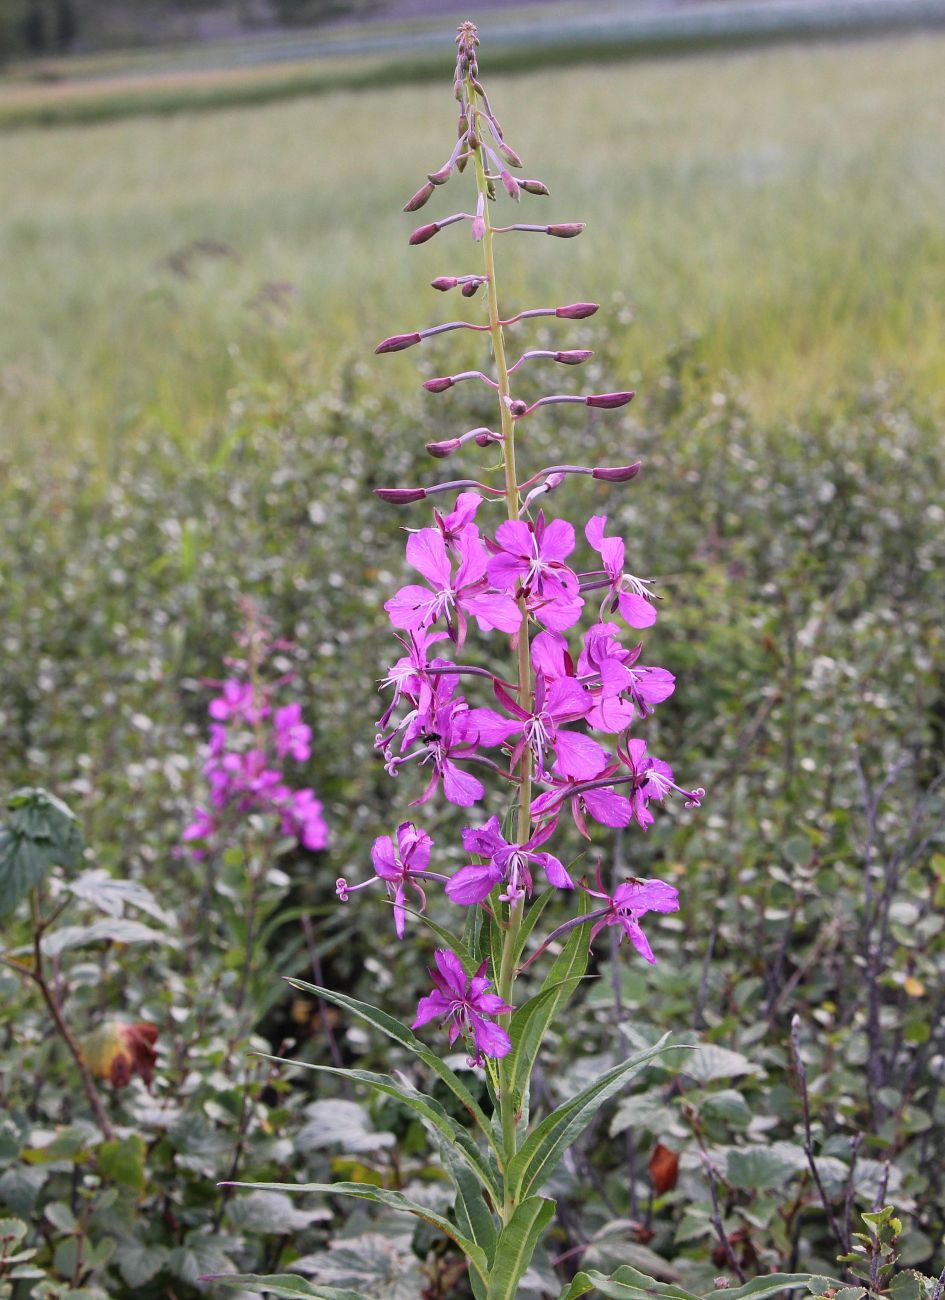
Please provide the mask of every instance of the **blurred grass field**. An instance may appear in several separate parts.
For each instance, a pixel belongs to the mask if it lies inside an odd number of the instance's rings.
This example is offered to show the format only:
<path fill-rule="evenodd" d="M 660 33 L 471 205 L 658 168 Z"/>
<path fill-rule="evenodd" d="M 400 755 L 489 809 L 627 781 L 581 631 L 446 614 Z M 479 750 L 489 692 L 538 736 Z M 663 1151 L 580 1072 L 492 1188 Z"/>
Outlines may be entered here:
<path fill-rule="evenodd" d="M 523 219 L 587 220 L 588 230 L 573 244 L 524 236 L 502 274 L 510 306 L 593 297 L 619 310 L 605 319 L 645 420 L 648 397 L 668 351 L 689 341 L 708 371 L 734 375 L 751 409 L 765 419 L 836 404 L 865 385 L 891 379 L 933 410 L 941 410 L 945 368 L 945 35 L 914 35 L 836 44 L 797 45 L 492 77 L 491 85 L 508 137 L 552 190 L 551 200 L 525 199 Z M 475 251 L 454 228 L 416 250 L 405 244 L 412 221 L 399 206 L 440 158 L 453 125 L 447 70 L 442 84 L 334 93 L 263 106 L 0 134 L 0 172 L 7 181 L 0 226 L 6 309 L 0 316 L 0 397 L 4 442 L 17 458 L 70 459 L 79 453 L 112 463 L 126 441 L 161 429 L 195 455 L 214 447 L 231 390 L 249 384 L 327 389 L 378 337 L 457 314 L 456 304 L 424 287 L 433 275 L 474 269 Z M 416 387 L 415 367 L 388 358 L 374 381 Z M 464 203 L 456 180 L 424 211 L 441 215 Z M 453 352 L 429 348 L 430 367 Z"/>

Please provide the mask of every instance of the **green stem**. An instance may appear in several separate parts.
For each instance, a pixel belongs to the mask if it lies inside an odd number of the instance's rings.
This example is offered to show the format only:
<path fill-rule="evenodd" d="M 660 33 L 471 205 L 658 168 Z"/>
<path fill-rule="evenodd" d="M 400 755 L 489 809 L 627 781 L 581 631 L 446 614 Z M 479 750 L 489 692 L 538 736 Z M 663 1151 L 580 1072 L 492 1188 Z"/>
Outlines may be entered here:
<path fill-rule="evenodd" d="M 509 409 L 510 387 L 503 330 L 499 309 L 494 256 L 494 235 L 489 208 L 488 186 L 481 147 L 474 150 L 477 191 L 483 196 L 485 231 L 482 242 L 490 333 L 496 366 L 507 515 L 510 521 L 521 517 L 515 458 L 515 425 Z M 515 960 L 524 907 L 520 897 L 510 904 L 497 980 L 497 993 L 511 1005 L 515 974 Z M 500 1089 L 498 1097 L 506 1168 L 517 1147 L 517 1102 L 511 1092 L 505 1060 L 499 1062 Z M 518 763 L 518 800 L 516 840 L 524 844 L 530 836 L 531 814 L 532 753 L 526 746 Z M 530 708 L 532 699 L 532 681 L 528 632 L 528 615 L 524 598 L 519 597 L 522 619 L 517 648 L 518 699 L 523 708 Z M 516 1207 L 507 1199 L 502 1209 L 503 1221 L 507 1222 Z M 466 88 L 469 103 L 475 106 L 477 93 L 468 78 Z M 478 110 L 474 109 L 476 135 L 481 139 Z"/>

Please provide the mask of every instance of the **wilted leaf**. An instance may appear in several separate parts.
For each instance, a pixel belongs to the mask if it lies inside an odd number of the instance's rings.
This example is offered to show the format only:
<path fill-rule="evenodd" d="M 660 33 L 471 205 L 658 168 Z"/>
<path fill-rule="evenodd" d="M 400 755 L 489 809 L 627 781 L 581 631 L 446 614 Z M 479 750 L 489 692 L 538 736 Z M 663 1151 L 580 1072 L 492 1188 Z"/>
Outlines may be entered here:
<path fill-rule="evenodd" d="M 651 1153 L 648 1163 L 648 1169 L 652 1186 L 657 1196 L 675 1188 L 678 1179 L 679 1153 L 671 1150 L 661 1143 L 657 1143 Z"/>

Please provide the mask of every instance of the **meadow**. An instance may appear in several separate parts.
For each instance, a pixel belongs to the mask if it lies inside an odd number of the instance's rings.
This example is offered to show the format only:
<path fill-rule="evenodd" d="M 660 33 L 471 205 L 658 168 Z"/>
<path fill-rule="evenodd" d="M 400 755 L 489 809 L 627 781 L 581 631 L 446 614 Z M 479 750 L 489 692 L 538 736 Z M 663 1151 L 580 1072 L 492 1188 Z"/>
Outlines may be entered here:
<path fill-rule="evenodd" d="M 0 1296 L 157 1299 L 208 1294 L 201 1273 L 295 1269 L 316 1283 L 399 1300 L 466 1298 L 469 1284 L 446 1239 L 385 1213 L 350 1213 L 333 1200 L 219 1193 L 217 1181 L 343 1177 L 443 1201 L 442 1169 L 404 1111 L 271 1067 L 251 1050 L 406 1069 L 404 1057 L 347 1019 L 290 994 L 279 975 L 303 975 L 412 1014 L 422 963 L 414 944 L 395 945 L 381 897 L 339 906 L 335 878 L 363 878 L 372 837 L 391 830 L 422 782 L 404 774 L 393 791 L 371 747 L 390 636 L 382 606 L 403 570 L 403 526 L 420 522 L 373 499 L 375 486 L 453 477 L 452 462 L 431 467 L 422 445 L 478 418 L 478 397 L 422 394 L 418 379 L 485 358 L 474 343 L 374 358 L 380 337 L 459 314 L 426 283 L 456 265 L 450 231 L 415 249 L 401 205 L 443 153 L 454 124 L 447 75 L 441 85 L 400 85 L 260 106 L 0 133 L 0 243 L 7 309 L 0 317 L 0 728 L 4 792 L 44 785 L 72 808 L 87 849 L 81 862 L 71 835 L 48 879 L 49 906 L 67 901 L 71 871 L 87 873 L 46 953 L 52 981 L 82 1042 L 129 1020 L 157 1028 L 152 1084 L 104 1074 L 100 1092 L 113 1133 L 102 1143 L 74 1066 L 24 969 L 32 922 L 24 906 L 3 916 L 0 980 L 0 1213 L 18 1217 L 35 1255 L 15 1281 L 0 1249 Z M 553 193 L 530 209 L 588 223 L 579 241 L 526 236 L 500 253 L 504 292 L 516 305 L 597 299 L 603 310 L 569 330 L 569 345 L 592 348 L 587 387 L 636 387 L 636 401 L 614 418 L 535 421 L 525 458 L 643 459 L 641 479 L 591 498 L 627 536 L 638 572 L 659 576 L 663 607 L 647 649 L 679 677 L 647 738 L 709 796 L 702 810 L 673 809 L 644 836 L 596 836 L 584 864 L 674 880 L 683 908 L 653 927 L 654 968 L 599 945 L 576 1015 L 555 1029 L 533 1096 L 542 1107 L 663 1031 L 705 1044 L 698 1068 L 653 1067 L 589 1130 L 552 1182 L 561 1208 L 520 1296 L 546 1300 L 576 1268 L 628 1264 L 691 1289 L 797 1267 L 830 1277 L 859 1214 L 891 1201 L 902 1216 L 897 1275 L 865 1273 L 871 1296 L 931 1300 L 933 1289 L 904 1268 L 939 1274 L 945 1230 L 945 840 L 942 835 L 945 392 L 945 37 L 920 35 L 551 69 L 488 79 L 508 136 Z M 288 644 L 275 657 L 315 734 L 301 772 L 323 801 L 332 841 L 325 851 L 281 843 L 273 865 L 237 832 L 208 861 L 181 845 L 205 789 L 206 710 L 246 616 L 245 598 Z M 813 1126 L 807 1131 L 790 1040 L 797 1015 Z M 430 831 L 456 844 L 455 810 L 428 805 Z M 680 1157 L 672 1177 L 650 1161 L 659 1146 Z M 557 322 L 528 333 L 534 347 L 560 339 Z M 579 497 L 565 486 L 553 502 L 564 513 Z"/>

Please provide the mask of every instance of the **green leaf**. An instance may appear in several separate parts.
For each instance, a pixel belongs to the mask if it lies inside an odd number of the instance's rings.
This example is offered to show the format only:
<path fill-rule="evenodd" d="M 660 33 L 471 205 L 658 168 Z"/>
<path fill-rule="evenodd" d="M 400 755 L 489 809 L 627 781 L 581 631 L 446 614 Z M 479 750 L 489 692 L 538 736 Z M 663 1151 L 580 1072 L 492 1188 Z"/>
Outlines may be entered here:
<path fill-rule="evenodd" d="M 348 1069 L 269 1056 L 266 1059 L 348 1079 L 366 1086 L 377 1092 L 397 1100 L 424 1121 L 431 1125 L 459 1152 L 495 1201 L 501 1201 L 501 1196 L 494 1175 L 485 1158 L 468 1132 L 450 1116 L 435 1099 L 415 1089 L 406 1081 L 400 1081 L 391 1076 L 355 1069 Z"/>
<path fill-rule="evenodd" d="M 418 1056 L 446 1085 L 477 1122 L 498 1156 L 501 1152 L 493 1128 L 479 1104 L 459 1076 L 397 1019 L 381 1010 L 342 993 L 295 979 L 287 979 L 290 985 L 304 992 L 308 992 L 358 1016 Z"/>
<path fill-rule="evenodd" d="M 44 789 L 24 788 L 14 793 L 8 800 L 9 816 L 5 824 L 0 825 L 0 917 L 9 913 L 29 891 L 43 880 L 51 867 L 58 866 L 71 870 L 82 858 L 83 842 L 77 819 L 63 802 Z"/>
<path fill-rule="evenodd" d="M 454 1241 L 467 1257 L 474 1268 L 485 1278 L 487 1265 L 485 1253 L 475 1242 L 466 1237 L 450 1222 L 430 1209 L 411 1200 L 402 1193 L 359 1183 L 341 1182 L 330 1184 L 315 1183 L 310 1184 L 256 1183 L 233 1182 L 222 1185 L 243 1188 L 253 1191 L 271 1191 L 298 1194 L 318 1193 L 327 1195 L 348 1196 L 377 1203 L 402 1212 L 408 1213 L 426 1222 Z"/>
<path fill-rule="evenodd" d="M 250 1274 L 224 1274 L 220 1275 L 206 1275 L 198 1280 L 224 1286 L 238 1287 L 248 1292 L 288 1298 L 287 1300 L 354 1300 L 370 1300 L 360 1292 L 312 1283 L 298 1275 L 284 1274 L 270 1276 Z"/>
<path fill-rule="evenodd" d="M 68 890 L 82 900 L 90 903 L 111 917 L 120 918 L 126 906 L 137 908 L 165 925 L 177 924 L 174 915 L 161 907 L 148 889 L 137 881 L 114 877 L 103 868 L 93 868 L 82 873 L 67 885 Z"/>
<path fill-rule="evenodd" d="M 491 1268 L 497 1237 L 497 1229 L 494 1217 L 486 1202 L 479 1184 L 472 1175 L 468 1167 L 457 1158 L 456 1148 L 436 1133 L 441 1159 L 454 1184 L 456 1194 L 454 1212 L 459 1229 L 482 1247 Z M 485 1300 L 485 1284 L 478 1274 L 471 1273 L 470 1277 L 477 1300 Z"/>
<path fill-rule="evenodd" d="M 96 1152 L 99 1171 L 104 1179 L 130 1189 L 139 1194 L 143 1193 L 146 1181 L 145 1166 L 146 1146 L 144 1140 L 136 1133 L 125 1139 L 118 1139 L 105 1142 L 98 1147 Z"/>
<path fill-rule="evenodd" d="M 684 1073 L 702 1085 L 720 1080 L 761 1073 L 760 1068 L 741 1053 L 710 1043 L 706 1043 L 696 1046 L 686 1061 Z"/>
<path fill-rule="evenodd" d="M 124 1241 L 117 1247 L 115 1261 L 124 1281 L 132 1288 L 142 1287 L 153 1279 L 161 1270 L 169 1254 L 168 1249 L 161 1245 L 149 1245 L 136 1241 Z"/>
<path fill-rule="evenodd" d="M 19 1242 L 25 1238 L 27 1231 L 27 1225 L 21 1220 L 17 1218 L 0 1218 L 0 1239 L 12 1243 Z"/>
<path fill-rule="evenodd" d="M 736 1188 L 744 1190 L 768 1190 L 780 1188 L 790 1179 L 808 1167 L 806 1157 L 802 1148 L 786 1142 L 777 1142 L 767 1146 L 760 1145 L 730 1149 L 727 1154 L 726 1167 L 727 1180 Z"/>
<path fill-rule="evenodd" d="M 725 1291 L 726 1300 L 764 1300 L 783 1291 L 805 1287 L 809 1288 L 811 1275 L 803 1273 L 776 1273 L 754 1278 L 740 1287 Z M 832 1279 L 829 1284 L 833 1288 L 842 1288 L 842 1283 Z M 712 1292 L 713 1297 L 718 1295 L 718 1292 Z"/>
<path fill-rule="evenodd" d="M 540 1185 L 552 1174 L 565 1150 L 574 1142 L 603 1104 L 649 1063 L 668 1050 L 679 1050 L 686 1045 L 665 1046 L 668 1035 L 664 1035 L 656 1045 L 633 1055 L 628 1060 L 606 1072 L 590 1085 L 550 1114 L 531 1132 L 509 1165 L 507 1172 L 508 1191 L 514 1201 L 518 1201 Z"/>
<path fill-rule="evenodd" d="M 515 1300 L 520 1280 L 528 1267 L 541 1236 L 554 1214 L 555 1204 L 549 1199 L 535 1196 L 528 1198 L 517 1206 L 511 1218 L 499 1235 L 493 1260 L 489 1273 L 487 1300 Z"/>
<path fill-rule="evenodd" d="M 45 955 L 54 957 L 69 949 L 100 942 L 110 942 L 126 944 L 135 943 L 162 943 L 169 946 L 177 946 L 177 940 L 171 933 L 159 931 L 136 920 L 108 917 L 84 926 L 67 926 L 52 930 L 42 938 L 42 948 Z"/>
<path fill-rule="evenodd" d="M 673 1284 L 661 1282 L 629 1266 L 621 1266 L 610 1277 L 595 1270 L 580 1271 L 559 1296 L 559 1300 L 575 1300 L 591 1291 L 595 1291 L 612 1300 L 653 1300 L 659 1296 L 667 1300 L 699 1300 L 696 1296 Z"/>
<path fill-rule="evenodd" d="M 535 1061 L 548 1028 L 560 1009 L 572 996 L 585 972 L 588 958 L 587 936 L 581 927 L 575 927 L 563 949 L 552 964 L 539 992 L 518 1008 L 512 1017 L 510 1031 L 513 1046 L 507 1066 L 507 1074 L 512 1090 L 522 1095 L 527 1087 Z M 581 909 L 587 911 L 586 894 L 581 893 Z"/>

